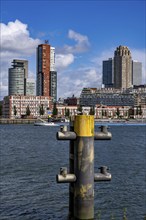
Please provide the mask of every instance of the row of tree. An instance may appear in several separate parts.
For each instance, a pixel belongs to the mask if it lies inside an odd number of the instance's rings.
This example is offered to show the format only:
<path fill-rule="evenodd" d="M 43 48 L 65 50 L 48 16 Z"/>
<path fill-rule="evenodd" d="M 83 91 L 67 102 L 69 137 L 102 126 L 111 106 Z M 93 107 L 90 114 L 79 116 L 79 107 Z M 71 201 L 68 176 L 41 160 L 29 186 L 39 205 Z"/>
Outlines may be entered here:
<path fill-rule="evenodd" d="M 39 109 L 39 111 L 40 115 L 44 115 L 45 112 L 43 104 L 42 103 Z M 30 116 L 31 113 L 29 105 L 27 105 L 26 110 L 26 116 Z M 14 104 L 13 110 L 15 117 L 17 114 L 17 109 L 15 105 Z"/>
<path fill-rule="evenodd" d="M 131 117 L 135 115 L 142 115 L 142 111 L 141 106 L 137 106 L 135 111 L 133 108 L 131 108 L 128 110 L 128 116 Z M 56 106 L 56 103 L 54 103 L 52 114 L 53 116 L 57 116 L 58 114 L 58 110 Z M 39 113 L 40 115 L 44 115 L 45 113 L 44 105 L 42 103 L 39 108 Z M 27 105 L 26 110 L 26 114 L 28 117 L 31 113 L 29 105 Z M 102 111 L 102 116 L 104 117 L 109 116 L 106 114 L 108 114 L 106 110 L 106 109 L 103 108 Z M 69 117 L 70 115 L 70 110 L 65 108 L 65 117 Z M 95 114 L 95 110 L 94 107 L 92 108 L 90 108 L 90 112 L 89 113 L 90 115 L 94 115 Z M 117 108 L 116 114 L 119 119 L 121 116 L 120 110 L 121 109 Z M 13 111 L 13 112 L 16 117 L 17 113 L 17 109 L 15 105 L 14 104 Z M 77 112 L 82 114 L 82 108 L 80 105 L 77 110 L 77 111 L 79 111 Z M 0 104 L 0 116 L 2 116 L 2 104 Z"/>

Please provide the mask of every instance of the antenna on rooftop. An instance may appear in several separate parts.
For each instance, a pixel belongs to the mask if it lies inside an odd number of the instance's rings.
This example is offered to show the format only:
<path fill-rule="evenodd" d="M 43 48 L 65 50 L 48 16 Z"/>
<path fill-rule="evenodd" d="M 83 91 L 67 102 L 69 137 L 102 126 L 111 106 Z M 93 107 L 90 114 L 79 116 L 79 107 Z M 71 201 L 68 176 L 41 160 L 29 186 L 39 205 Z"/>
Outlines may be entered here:
<path fill-rule="evenodd" d="M 45 40 L 45 44 L 48 44 L 50 42 L 47 40 Z"/>

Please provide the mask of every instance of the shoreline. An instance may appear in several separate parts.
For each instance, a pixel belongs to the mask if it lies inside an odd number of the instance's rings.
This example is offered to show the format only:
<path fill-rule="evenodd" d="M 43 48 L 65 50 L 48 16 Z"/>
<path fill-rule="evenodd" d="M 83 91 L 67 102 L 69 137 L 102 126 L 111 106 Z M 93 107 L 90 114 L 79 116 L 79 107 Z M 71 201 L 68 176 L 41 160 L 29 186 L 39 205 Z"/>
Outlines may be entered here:
<path fill-rule="evenodd" d="M 107 119 L 95 119 L 95 123 L 108 123 L 110 124 L 115 123 L 119 124 L 117 123 L 132 124 L 146 124 L 146 119 L 131 119 L 127 120 L 123 119 L 119 120 L 121 119 L 115 119 L 111 120 Z M 0 124 L 34 124 L 34 122 L 38 119 L 12 119 L 0 118 Z"/>

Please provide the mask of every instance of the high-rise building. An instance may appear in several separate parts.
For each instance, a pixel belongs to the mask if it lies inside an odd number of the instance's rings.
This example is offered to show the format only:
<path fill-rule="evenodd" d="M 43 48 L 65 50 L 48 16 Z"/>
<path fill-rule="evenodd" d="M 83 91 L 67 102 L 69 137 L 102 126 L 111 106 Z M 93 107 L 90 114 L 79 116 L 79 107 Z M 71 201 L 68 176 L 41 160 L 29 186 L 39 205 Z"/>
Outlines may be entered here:
<path fill-rule="evenodd" d="M 57 98 L 57 73 L 55 70 L 55 48 L 50 46 L 47 42 L 44 44 L 38 45 L 37 52 L 37 95 L 40 96 L 52 96 L 53 101 L 55 101 Z"/>
<path fill-rule="evenodd" d="M 8 88 L 9 92 L 8 90 L 9 97 L 11 95 L 24 95 L 25 93 L 25 82 L 26 84 L 25 75 L 25 70 L 23 61 L 19 62 L 18 60 L 13 60 L 12 64 L 12 68 L 9 68 L 8 84 L 9 84 Z"/>
<path fill-rule="evenodd" d="M 52 101 L 55 102 L 57 101 L 57 72 L 55 71 L 50 71 L 50 96 L 52 97 Z"/>
<path fill-rule="evenodd" d="M 35 81 L 33 80 L 28 79 L 28 61 L 26 60 L 22 60 L 14 59 L 12 63 L 12 68 L 9 68 L 9 75 L 8 79 L 9 83 L 8 90 L 9 90 L 8 95 L 35 95 Z"/>
<path fill-rule="evenodd" d="M 102 68 L 103 66 L 102 73 L 102 83 L 104 84 L 105 88 L 109 87 L 113 87 L 114 79 L 114 66 L 113 59 L 111 58 L 107 59 L 109 60 L 105 60 L 104 59 L 103 64 Z"/>
<path fill-rule="evenodd" d="M 115 50 L 114 57 L 114 87 L 118 89 L 125 88 L 125 89 L 128 88 L 132 87 L 132 62 L 131 53 L 127 46 L 120 46 Z"/>
<path fill-rule="evenodd" d="M 132 62 L 132 84 L 135 85 L 141 85 L 142 83 L 142 63 L 134 60 Z"/>
<path fill-rule="evenodd" d="M 27 79 L 26 82 L 26 94 L 24 94 L 28 96 L 29 94 L 31 96 L 35 96 L 35 81 L 32 79 Z"/>
<path fill-rule="evenodd" d="M 24 76 L 26 80 L 28 77 L 28 60 L 22 60 L 14 59 L 13 62 L 18 64 L 16 65 L 19 66 L 19 65 L 22 66 L 23 64 L 24 70 Z"/>

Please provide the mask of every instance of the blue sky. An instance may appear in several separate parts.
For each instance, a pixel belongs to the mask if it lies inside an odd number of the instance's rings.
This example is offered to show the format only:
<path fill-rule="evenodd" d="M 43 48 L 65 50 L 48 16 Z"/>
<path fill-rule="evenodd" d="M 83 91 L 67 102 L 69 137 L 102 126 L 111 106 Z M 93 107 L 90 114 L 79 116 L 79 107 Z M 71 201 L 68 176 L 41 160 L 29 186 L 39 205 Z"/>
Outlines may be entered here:
<path fill-rule="evenodd" d="M 133 59 L 142 62 L 143 66 L 143 83 L 146 83 L 146 69 L 145 65 L 146 53 L 145 49 L 146 47 L 146 22 L 146 1 L 139 0 L 119 1 L 91 1 L 61 1 L 13 1 L 1 0 L 1 46 L 2 50 L 1 57 L 1 98 L 9 92 L 7 92 L 8 78 L 8 69 L 10 66 L 13 59 L 19 58 L 28 59 L 29 61 L 29 75 L 32 79 L 36 77 L 36 48 L 38 44 L 43 43 L 45 39 L 49 40 L 49 43 L 56 48 L 56 67 L 58 74 L 58 97 L 65 97 L 75 95 L 79 96 L 83 87 L 101 87 L 102 79 L 102 61 L 114 56 L 114 50 L 120 45 L 128 46 L 131 51 Z"/>

